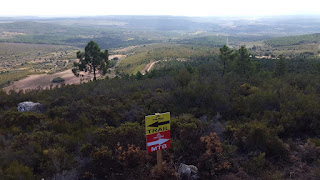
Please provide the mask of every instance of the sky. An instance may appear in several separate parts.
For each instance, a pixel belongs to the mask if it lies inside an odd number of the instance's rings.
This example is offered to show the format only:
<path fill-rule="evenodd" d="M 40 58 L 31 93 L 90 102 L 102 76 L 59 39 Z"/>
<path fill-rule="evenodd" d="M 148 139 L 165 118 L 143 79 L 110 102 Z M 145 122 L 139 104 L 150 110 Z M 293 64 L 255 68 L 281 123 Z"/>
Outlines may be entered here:
<path fill-rule="evenodd" d="M 109 0 L 29 0 L 5 0 L 1 2 L 0 11 L 0 16 L 37 16 L 44 17 L 79 16 L 90 16 L 113 15 L 162 15 L 185 16 L 261 16 L 284 15 L 299 15 L 303 14 L 310 15 L 320 15 L 320 0 L 191 0 Z"/>

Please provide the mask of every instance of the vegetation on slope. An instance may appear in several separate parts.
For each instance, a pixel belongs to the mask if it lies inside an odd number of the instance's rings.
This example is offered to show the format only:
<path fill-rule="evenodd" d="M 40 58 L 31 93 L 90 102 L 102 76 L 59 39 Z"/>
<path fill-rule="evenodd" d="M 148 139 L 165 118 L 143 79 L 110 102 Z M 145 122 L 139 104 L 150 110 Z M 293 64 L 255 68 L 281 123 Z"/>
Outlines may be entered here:
<path fill-rule="evenodd" d="M 317 34 L 313 34 L 305 35 L 294 36 L 282 37 L 269 40 L 265 41 L 266 44 L 275 47 L 284 46 L 297 45 L 309 43 L 318 43 L 320 40 L 320 35 L 318 32 Z"/>
<path fill-rule="evenodd" d="M 164 32 L 151 30 L 129 29 L 129 30 L 118 27 L 110 27 L 106 28 L 97 26 L 92 26 L 88 27 L 84 26 L 66 25 L 62 25 L 51 23 L 42 23 L 29 21 L 31 22 L 24 22 L 2 23 L 0 25 L 0 42 L 23 43 L 43 44 L 66 45 L 75 46 L 83 48 L 87 43 L 88 41 L 92 40 L 98 43 L 103 49 L 108 48 L 113 48 L 133 45 L 158 42 L 168 39 L 177 33 Z"/>
<path fill-rule="evenodd" d="M 73 62 L 76 57 L 75 54 L 77 48 L 68 46 L 56 45 L 42 45 L 36 44 L 14 43 L 0 43 L 0 88 L 14 81 L 19 80 L 27 76 L 32 74 L 47 73 L 53 73 L 67 69 L 69 69 L 73 66 Z"/>
<path fill-rule="evenodd" d="M 129 56 L 122 60 L 117 67 L 117 71 L 120 73 L 134 74 L 138 72 L 138 71 L 142 71 L 145 66 L 149 63 L 153 61 L 161 61 L 180 60 L 184 61 L 194 59 L 201 56 L 207 56 L 217 50 L 213 50 L 209 48 L 202 48 L 196 47 L 186 46 L 175 44 L 150 44 L 128 52 Z"/>
<path fill-rule="evenodd" d="M 320 89 L 319 58 L 308 61 L 302 58 L 281 61 L 250 60 L 247 49 L 243 48 L 233 52 L 234 58 L 226 64 L 225 74 L 222 79 L 223 61 L 214 53 L 187 61 L 173 61 L 157 64 L 156 69 L 145 75 L 126 75 L 121 78 L 101 80 L 80 85 L 72 85 L 50 90 L 36 90 L 25 93 L 13 91 L 8 95 L 0 90 L 0 176 L 5 177 L 18 178 L 21 173 L 31 178 L 102 179 L 106 178 L 119 179 L 177 179 L 177 166 L 182 162 L 195 165 L 199 168 L 199 178 L 204 179 L 269 179 L 304 178 L 315 179 L 319 177 L 319 163 L 320 150 L 317 146 L 320 124 L 320 107 L 318 102 Z M 172 148 L 164 151 L 164 172 L 160 173 L 153 168 L 156 163 L 155 154 L 146 154 L 144 116 L 158 112 L 171 112 L 172 116 L 171 128 L 172 138 Z M 17 112 L 16 107 L 18 103 L 26 100 L 43 103 L 47 110 L 41 114 L 30 112 Z"/>

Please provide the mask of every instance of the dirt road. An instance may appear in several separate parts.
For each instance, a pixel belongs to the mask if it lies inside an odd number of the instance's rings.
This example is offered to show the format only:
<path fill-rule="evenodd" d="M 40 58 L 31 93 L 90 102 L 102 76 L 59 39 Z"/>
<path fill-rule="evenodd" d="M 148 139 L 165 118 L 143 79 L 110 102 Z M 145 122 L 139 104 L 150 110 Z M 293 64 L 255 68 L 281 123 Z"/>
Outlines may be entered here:
<path fill-rule="evenodd" d="M 144 75 L 152 69 L 155 64 L 156 63 L 159 61 L 153 61 L 149 63 L 148 63 L 141 72 L 143 75 Z"/>

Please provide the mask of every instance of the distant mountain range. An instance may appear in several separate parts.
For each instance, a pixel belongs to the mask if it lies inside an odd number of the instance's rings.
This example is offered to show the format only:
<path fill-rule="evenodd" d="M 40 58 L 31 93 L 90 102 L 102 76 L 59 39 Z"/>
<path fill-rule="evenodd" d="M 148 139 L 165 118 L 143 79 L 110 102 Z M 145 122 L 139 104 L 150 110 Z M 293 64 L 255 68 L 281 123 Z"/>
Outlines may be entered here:
<path fill-rule="evenodd" d="M 280 36 L 293 35 L 307 34 L 320 32 L 320 16 L 273 16 L 256 18 L 252 17 L 243 18 L 237 17 L 195 17 L 173 16 L 126 16 L 100 16 L 94 17 L 52 18 L 30 17 L 0 17 L 0 22 L 15 22 L 28 21 L 46 23 L 51 23 L 63 25 L 81 26 L 90 27 L 94 26 L 99 27 L 116 27 L 140 29 L 149 29 L 161 31 L 184 31 L 188 32 L 195 31 L 203 31 L 223 33 L 231 35 L 247 34 L 266 35 Z"/>
<path fill-rule="evenodd" d="M 199 44 L 210 44 L 214 46 L 219 46 L 225 44 L 227 36 L 232 42 L 255 41 L 261 41 L 270 39 L 276 37 L 290 36 L 319 33 L 320 31 L 320 16 L 281 16 L 257 18 L 253 17 L 242 18 L 236 17 L 195 17 L 173 16 L 99 16 L 95 17 L 64 17 L 54 18 L 32 17 L 0 17 L 0 42 L 14 42 L 69 45 L 77 46 L 82 48 L 88 41 L 93 40 L 97 42 L 103 48 L 115 47 L 162 42 L 175 42 L 189 44 L 190 40 Z"/>

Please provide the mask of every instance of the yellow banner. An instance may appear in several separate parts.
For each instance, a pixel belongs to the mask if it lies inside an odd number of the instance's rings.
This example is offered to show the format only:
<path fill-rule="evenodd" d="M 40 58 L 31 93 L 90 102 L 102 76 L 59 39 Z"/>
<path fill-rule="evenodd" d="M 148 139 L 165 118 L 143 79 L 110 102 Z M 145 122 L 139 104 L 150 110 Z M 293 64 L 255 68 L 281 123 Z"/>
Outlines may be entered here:
<path fill-rule="evenodd" d="M 147 116 L 145 117 L 146 131 L 146 135 L 157 133 L 170 130 L 170 112 L 167 112 L 167 113 L 152 115 Z"/>

